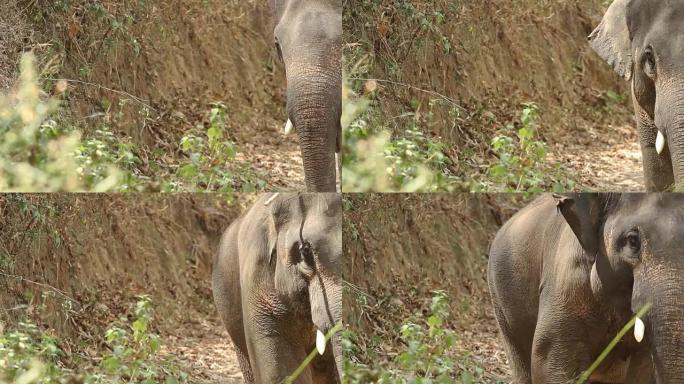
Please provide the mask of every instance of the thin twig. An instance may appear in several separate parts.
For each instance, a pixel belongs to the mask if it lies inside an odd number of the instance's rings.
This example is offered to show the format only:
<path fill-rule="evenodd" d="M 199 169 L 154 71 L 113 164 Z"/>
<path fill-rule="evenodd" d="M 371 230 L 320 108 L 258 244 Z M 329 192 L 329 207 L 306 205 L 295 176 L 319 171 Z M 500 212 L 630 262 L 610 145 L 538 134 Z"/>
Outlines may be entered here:
<path fill-rule="evenodd" d="M 343 280 L 343 284 L 347 286 L 357 293 L 361 295 L 371 299 L 375 301 L 375 298 L 371 295 L 364 291 L 359 287 L 345 280 Z"/>
<path fill-rule="evenodd" d="M 465 108 L 461 106 L 453 99 L 445 95 L 438 92 L 421 88 L 408 84 L 384 79 L 368 78 L 364 78 L 350 77 L 349 80 L 370 81 L 375 81 L 381 83 L 386 83 L 405 87 L 411 89 L 430 94 L 437 96 L 451 104 L 456 107 L 462 109 L 460 110 L 465 110 Z"/>
<path fill-rule="evenodd" d="M 68 295 L 64 292 L 55 287 L 48 284 L 33 281 L 22 276 L 4 273 L 5 272 L 0 272 L 0 275 L 5 277 L 17 279 L 21 282 L 25 282 L 36 285 L 46 288 L 50 289 L 59 294 L 65 298 L 81 306 L 79 302 Z"/>
<path fill-rule="evenodd" d="M 46 77 L 42 80 L 55 81 L 64 81 L 68 83 L 73 83 L 85 85 L 94 87 L 118 94 L 126 96 L 148 108 L 156 112 L 157 110 L 151 106 L 144 100 L 138 97 L 127 92 L 114 89 L 103 86 L 99 84 L 72 79 L 58 78 L 54 78 Z"/>

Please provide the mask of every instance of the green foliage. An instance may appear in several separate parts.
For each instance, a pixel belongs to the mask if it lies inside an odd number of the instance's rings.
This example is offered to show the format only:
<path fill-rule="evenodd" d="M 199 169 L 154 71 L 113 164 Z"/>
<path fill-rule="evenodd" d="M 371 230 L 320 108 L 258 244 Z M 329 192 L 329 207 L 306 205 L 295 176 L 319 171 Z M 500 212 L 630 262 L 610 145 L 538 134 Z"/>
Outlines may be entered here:
<path fill-rule="evenodd" d="M 182 191 L 216 191 L 229 192 L 238 189 L 246 192 L 265 188 L 267 184 L 246 168 L 235 174 L 226 168 L 226 164 L 234 160 L 237 152 L 237 146 L 226 137 L 225 106 L 219 103 L 212 104 L 208 128 L 199 127 L 182 138 L 180 144 L 181 150 L 188 156 L 169 173 L 157 168 L 158 159 L 149 159 L 155 177 L 145 176 L 139 169 L 142 164 L 138 154 L 139 150 L 130 138 L 115 135 L 107 121 L 102 123 L 85 137 L 70 123 L 70 118 L 60 112 L 60 102 L 55 98 L 47 98 L 40 87 L 32 54 L 26 54 L 22 60 L 20 84 L 17 94 L 0 96 L 0 191 L 41 192 L 66 191 L 143 191 L 147 190 Z M 102 100 L 103 109 L 108 110 L 110 101 Z M 149 111 L 143 108 L 140 112 L 143 116 L 149 115 Z M 122 118 L 118 112 L 112 119 Z M 57 86 L 66 88 L 66 83 Z"/>
<path fill-rule="evenodd" d="M 147 179 L 142 176 L 138 176 L 134 170 L 140 161 L 136 153 L 134 144 L 125 138 L 117 138 L 106 124 L 102 124 L 88 137 L 83 138 L 75 153 L 76 160 L 81 166 L 83 180 L 88 184 L 98 183 L 106 179 L 113 166 L 117 167 L 120 183 L 116 189 L 123 191 L 134 190 L 138 186 L 142 186 Z"/>
<path fill-rule="evenodd" d="M 135 319 L 130 322 L 124 318 L 120 323 L 111 325 L 103 336 L 110 352 L 94 360 L 100 362 L 94 365 L 88 361 L 83 364 L 75 363 L 70 367 L 64 362 L 77 357 L 67 354 L 60 346 L 60 341 L 44 332 L 31 322 L 21 322 L 13 329 L 4 330 L 0 322 L 0 384 L 18 383 L 29 384 L 51 384 L 74 383 L 97 384 L 135 383 L 146 384 L 160 383 L 171 384 L 187 382 L 187 375 L 169 362 L 159 360 L 157 355 L 161 344 L 160 337 L 152 332 L 153 308 L 149 296 L 139 296 L 134 312 Z"/>
<path fill-rule="evenodd" d="M 558 166 L 553 167 L 546 164 L 548 148 L 544 142 L 536 139 L 537 133 L 539 113 L 537 105 L 533 103 L 525 103 L 520 118 L 520 126 L 517 130 L 513 125 L 509 125 L 498 135 L 491 140 L 491 149 L 498 159 L 496 162 L 489 164 L 487 172 L 474 187 L 474 192 L 520 192 L 539 193 L 545 190 L 550 186 L 553 191 L 565 191 L 570 190 L 574 187 L 574 183 L 567 175 L 567 171 Z"/>
<path fill-rule="evenodd" d="M 226 107 L 221 103 L 214 103 L 210 111 L 208 128 L 197 127 L 197 132 L 188 133 L 180 141 L 181 150 L 187 155 L 187 159 L 180 167 L 177 174 L 181 181 L 177 183 L 172 183 L 167 187 L 171 190 L 190 191 L 203 190 L 225 192 L 234 192 L 237 183 L 241 185 L 243 193 L 265 188 L 266 183 L 253 175 L 246 171 L 236 175 L 225 168 L 225 164 L 235 159 L 237 149 L 236 144 L 226 138 Z"/>
<path fill-rule="evenodd" d="M 57 345 L 57 340 L 39 331 L 35 324 L 25 322 L 19 322 L 16 329 L 4 331 L 0 323 L 0 383 L 32 383 L 51 384 L 60 382 L 61 370 L 58 364 L 60 357 L 63 353 Z"/>
<path fill-rule="evenodd" d="M 344 368 L 345 380 L 348 384 L 366 383 L 391 384 L 440 384 L 493 382 L 485 377 L 485 371 L 467 356 L 458 357 L 457 345 L 459 336 L 448 327 L 451 307 L 445 291 L 435 291 L 431 302 L 430 313 L 426 315 L 418 314 L 401 326 L 398 334 L 406 348 L 397 354 L 393 361 L 389 363 L 376 364 L 372 367 L 356 362 L 354 356 L 360 353 L 354 333 L 347 331 L 343 335 L 343 350 L 346 356 Z"/>
<path fill-rule="evenodd" d="M 437 139 L 430 138 L 415 127 L 407 129 L 401 137 L 392 137 L 389 130 L 384 128 L 371 107 L 371 103 L 366 97 L 352 100 L 344 99 L 342 123 L 343 131 L 343 176 L 342 190 L 346 192 L 367 192 L 374 191 L 389 192 L 393 191 L 404 192 L 434 192 L 455 190 L 459 180 L 450 174 L 449 167 L 452 163 L 445 153 L 446 146 Z"/>
<path fill-rule="evenodd" d="M 104 168 L 96 172 L 100 176 L 92 179 L 83 175 L 90 172 L 87 164 L 79 163 L 79 159 L 75 156 L 80 146 L 80 134 L 76 131 L 59 129 L 54 121 L 48 117 L 57 109 L 59 102 L 55 99 L 46 97 L 39 86 L 35 67 L 33 54 L 25 54 L 21 63 L 20 83 L 16 95 L 0 95 L 0 190 L 28 192 L 37 191 L 49 192 L 56 191 L 107 191 L 113 189 L 118 183 L 118 170 L 113 166 L 97 165 Z"/>

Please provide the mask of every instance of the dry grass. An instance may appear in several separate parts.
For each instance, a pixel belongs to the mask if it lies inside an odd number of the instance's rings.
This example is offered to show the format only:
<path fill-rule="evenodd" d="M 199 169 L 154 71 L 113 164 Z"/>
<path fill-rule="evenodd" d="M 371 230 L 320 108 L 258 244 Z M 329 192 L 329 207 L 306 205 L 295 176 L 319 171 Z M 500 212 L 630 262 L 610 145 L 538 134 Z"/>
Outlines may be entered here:
<path fill-rule="evenodd" d="M 26 16 L 16 2 L 12 1 L 3 1 L 0 5 L 0 89 L 8 88 L 14 84 L 20 56 L 22 51 L 26 49 L 27 43 L 30 39 L 32 34 L 28 24 L 26 20 Z"/>

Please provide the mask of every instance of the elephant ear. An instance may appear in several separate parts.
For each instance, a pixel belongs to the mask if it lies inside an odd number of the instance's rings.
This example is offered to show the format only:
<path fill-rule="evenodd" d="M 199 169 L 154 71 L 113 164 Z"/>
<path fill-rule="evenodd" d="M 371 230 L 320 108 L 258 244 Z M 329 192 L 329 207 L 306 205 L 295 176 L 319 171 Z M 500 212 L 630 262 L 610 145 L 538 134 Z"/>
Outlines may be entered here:
<path fill-rule="evenodd" d="M 593 257 L 598 254 L 599 248 L 599 233 L 603 212 L 601 195 L 593 194 L 587 194 L 575 193 L 577 194 L 553 195 L 556 200 L 558 209 L 586 252 Z"/>
<path fill-rule="evenodd" d="M 588 37 L 591 46 L 597 54 L 613 67 L 617 73 L 628 81 L 632 79 L 634 63 L 632 59 L 630 35 L 627 20 L 627 13 L 628 7 L 632 0 L 615 0 L 608 9 L 599 25 Z"/>
<path fill-rule="evenodd" d="M 264 204 L 268 212 L 267 227 L 268 225 L 268 240 L 267 247 L 269 254 L 269 265 L 271 265 L 277 256 L 279 238 L 280 238 L 282 228 L 284 223 L 280 212 L 283 208 L 283 199 L 278 199 L 280 193 L 275 193 L 270 195 Z"/>

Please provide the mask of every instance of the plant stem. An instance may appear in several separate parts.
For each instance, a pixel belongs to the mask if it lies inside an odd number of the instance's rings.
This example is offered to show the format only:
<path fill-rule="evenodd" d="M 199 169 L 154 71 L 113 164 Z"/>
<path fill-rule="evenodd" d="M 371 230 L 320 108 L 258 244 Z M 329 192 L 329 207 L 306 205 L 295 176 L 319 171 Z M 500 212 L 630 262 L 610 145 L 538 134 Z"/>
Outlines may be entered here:
<path fill-rule="evenodd" d="M 285 379 L 284 384 L 291 384 L 301 375 L 318 353 L 317 348 L 314 348 L 308 355 L 295 371 L 289 376 Z M 341 323 L 337 323 L 333 328 L 329 330 L 325 337 L 326 345 L 333 335 L 343 328 Z"/>
<path fill-rule="evenodd" d="M 648 303 L 641 307 L 641 308 L 637 313 L 618 333 L 587 370 L 583 372 L 575 384 L 583 384 L 587 382 L 594 371 L 596 370 L 626 333 L 633 327 L 637 318 L 641 318 L 652 308 L 652 303 Z"/>

